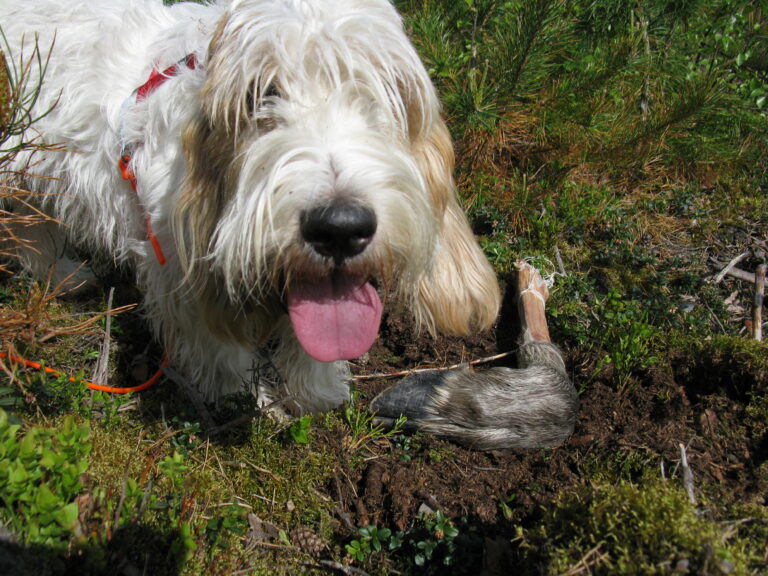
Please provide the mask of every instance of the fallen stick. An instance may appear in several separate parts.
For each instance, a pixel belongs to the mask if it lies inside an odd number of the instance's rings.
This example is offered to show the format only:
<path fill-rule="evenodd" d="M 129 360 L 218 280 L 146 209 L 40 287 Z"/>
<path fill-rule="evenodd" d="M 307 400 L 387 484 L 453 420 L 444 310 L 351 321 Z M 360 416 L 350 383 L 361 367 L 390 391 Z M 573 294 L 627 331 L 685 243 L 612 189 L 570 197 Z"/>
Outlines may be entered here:
<path fill-rule="evenodd" d="M 766 275 L 766 264 L 759 264 L 755 273 L 755 292 L 753 310 L 753 336 L 756 341 L 762 341 L 762 314 L 764 298 Z"/>
<path fill-rule="evenodd" d="M 369 574 L 363 570 L 334 561 L 321 559 L 317 561 L 317 564 L 302 562 L 302 565 L 309 568 L 319 568 L 328 570 L 350 576 L 369 576 Z"/>
<path fill-rule="evenodd" d="M 399 378 L 419 373 L 439 371 L 448 371 L 471 367 L 499 360 L 517 353 L 516 350 L 501 353 L 494 355 L 448 366 L 436 367 L 422 367 L 387 373 L 378 373 L 357 375 L 353 375 L 352 379 L 356 381 L 363 381 L 377 379 L 388 379 Z"/>
<path fill-rule="evenodd" d="M 735 267 L 735 265 L 748 256 L 751 252 L 744 252 L 731 260 L 721 271 L 714 279 L 714 283 L 720 283 L 726 275 L 728 275 Z"/>
<path fill-rule="evenodd" d="M 725 273 L 727 275 L 735 278 L 753 283 L 756 282 L 755 273 L 750 272 L 737 268 L 729 268 Z M 765 287 L 768 283 L 768 279 L 763 279 L 763 284 Z M 712 261 L 718 265 L 722 265 L 722 263 L 715 260 Z M 713 280 L 717 282 L 717 279 Z"/>
<path fill-rule="evenodd" d="M 100 353 L 92 373 L 91 381 L 101 383 L 108 386 L 109 370 L 109 362 L 111 342 L 111 328 L 112 314 L 111 314 L 114 292 L 114 287 L 111 287 L 108 294 L 107 309 L 105 313 L 105 323 L 104 336 L 101 345 Z"/>
<path fill-rule="evenodd" d="M 691 504 L 695 506 L 697 504 L 694 489 L 694 476 L 688 462 L 685 445 L 679 442 L 679 446 L 681 458 L 681 465 L 683 472 L 683 486 L 688 495 Z"/>

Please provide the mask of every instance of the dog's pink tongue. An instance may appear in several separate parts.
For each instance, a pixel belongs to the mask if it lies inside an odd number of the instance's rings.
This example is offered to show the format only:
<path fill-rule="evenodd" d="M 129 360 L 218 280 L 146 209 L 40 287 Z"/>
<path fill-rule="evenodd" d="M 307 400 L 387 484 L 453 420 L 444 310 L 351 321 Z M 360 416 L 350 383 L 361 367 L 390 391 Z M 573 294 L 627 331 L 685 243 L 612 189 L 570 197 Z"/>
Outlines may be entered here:
<path fill-rule="evenodd" d="M 382 310 L 382 304 L 376 291 L 370 284 L 361 282 L 359 278 L 343 275 L 333 275 L 314 282 L 293 286 L 288 295 L 288 310 L 297 339 L 306 352 L 317 361 L 328 362 L 351 359 L 360 356 L 369 350 L 378 334 Z"/>

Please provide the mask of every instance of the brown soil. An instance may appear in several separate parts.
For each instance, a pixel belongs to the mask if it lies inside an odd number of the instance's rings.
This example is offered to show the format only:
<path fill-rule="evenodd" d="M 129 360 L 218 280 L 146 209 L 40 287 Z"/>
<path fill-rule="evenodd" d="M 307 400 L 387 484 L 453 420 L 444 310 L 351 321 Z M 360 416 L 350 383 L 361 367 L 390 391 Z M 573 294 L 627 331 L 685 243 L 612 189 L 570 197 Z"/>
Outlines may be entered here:
<path fill-rule="evenodd" d="M 423 504 L 454 519 L 465 518 L 467 530 L 476 537 L 476 548 L 467 565 L 468 573 L 505 574 L 512 566 L 509 558 L 515 525 L 532 525 L 558 493 L 571 493 L 584 484 L 587 474 L 606 464 L 638 473 L 664 465 L 668 475 L 673 475 L 680 462 L 680 444 L 684 444 L 697 489 L 721 504 L 764 500 L 758 486 L 758 468 L 766 456 L 765 446 L 755 446 L 742 426 L 746 398 L 732 391 L 717 389 L 702 393 L 687 369 L 660 362 L 629 390 L 619 391 L 610 383 L 609 374 L 593 379 L 577 358 L 565 350 L 567 365 L 577 388 L 584 387 L 575 433 L 566 444 L 552 450 L 478 452 L 423 435 L 415 436 L 406 450 L 396 444 L 374 448 L 366 465 L 353 465 L 340 454 L 338 469 L 329 493 L 357 527 L 372 524 L 406 530 L 414 527 Z M 486 333 L 470 339 L 414 338 L 410 324 L 401 316 L 386 316 L 381 337 L 365 362 L 352 367 L 356 375 L 390 373 L 422 366 L 446 366 L 514 349 L 516 335 L 513 318 L 504 315 L 496 334 Z M 368 400 L 397 380 L 377 379 L 359 381 L 357 387 Z M 338 439 L 326 438 L 330 446 Z M 514 365 L 512 359 L 501 361 Z"/>

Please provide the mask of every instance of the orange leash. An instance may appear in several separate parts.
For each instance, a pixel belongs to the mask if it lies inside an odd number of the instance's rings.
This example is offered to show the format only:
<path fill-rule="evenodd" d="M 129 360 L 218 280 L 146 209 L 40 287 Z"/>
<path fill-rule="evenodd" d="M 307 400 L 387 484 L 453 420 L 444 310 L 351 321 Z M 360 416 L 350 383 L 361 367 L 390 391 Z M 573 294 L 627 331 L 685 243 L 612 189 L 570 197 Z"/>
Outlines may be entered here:
<path fill-rule="evenodd" d="M 165 360 L 162 365 L 152 377 L 142 384 L 130 387 L 116 387 L 101 385 L 85 380 L 78 380 L 73 377 L 68 377 L 68 381 L 73 382 L 84 382 L 88 388 L 99 391 L 116 394 L 123 394 L 145 390 L 155 384 L 162 376 L 164 372 L 163 367 L 168 364 Z M 0 358 L 6 358 L 11 362 L 29 367 L 37 370 L 41 370 L 54 377 L 58 378 L 63 375 L 49 367 L 43 366 L 41 363 L 29 360 L 16 356 L 0 352 Z"/>
<path fill-rule="evenodd" d="M 166 259 L 159 242 L 153 231 L 151 223 L 151 218 L 149 214 L 145 212 L 145 216 L 146 234 L 155 254 L 158 263 L 163 267 L 166 263 Z M 131 159 L 130 154 L 126 153 L 121 155 L 118 164 L 123 180 L 128 180 L 134 193 L 138 195 L 137 186 L 137 180 L 135 175 L 129 166 Z"/>

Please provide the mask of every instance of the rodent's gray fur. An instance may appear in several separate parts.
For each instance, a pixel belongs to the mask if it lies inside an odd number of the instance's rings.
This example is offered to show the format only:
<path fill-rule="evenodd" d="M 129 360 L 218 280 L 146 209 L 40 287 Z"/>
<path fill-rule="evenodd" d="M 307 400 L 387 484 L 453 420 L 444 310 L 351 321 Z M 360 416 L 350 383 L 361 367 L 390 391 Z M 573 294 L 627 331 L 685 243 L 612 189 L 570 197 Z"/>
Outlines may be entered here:
<path fill-rule="evenodd" d="M 374 399 L 371 406 L 382 422 L 390 423 L 401 414 L 407 416 L 407 429 L 422 431 L 444 437 L 477 450 L 549 447 L 563 443 L 573 432 L 579 403 L 576 391 L 568 377 L 560 351 L 554 344 L 541 342 L 527 342 L 518 350 L 518 368 L 497 367 L 482 371 L 466 369 L 454 371 L 428 371 L 409 376 Z"/>

